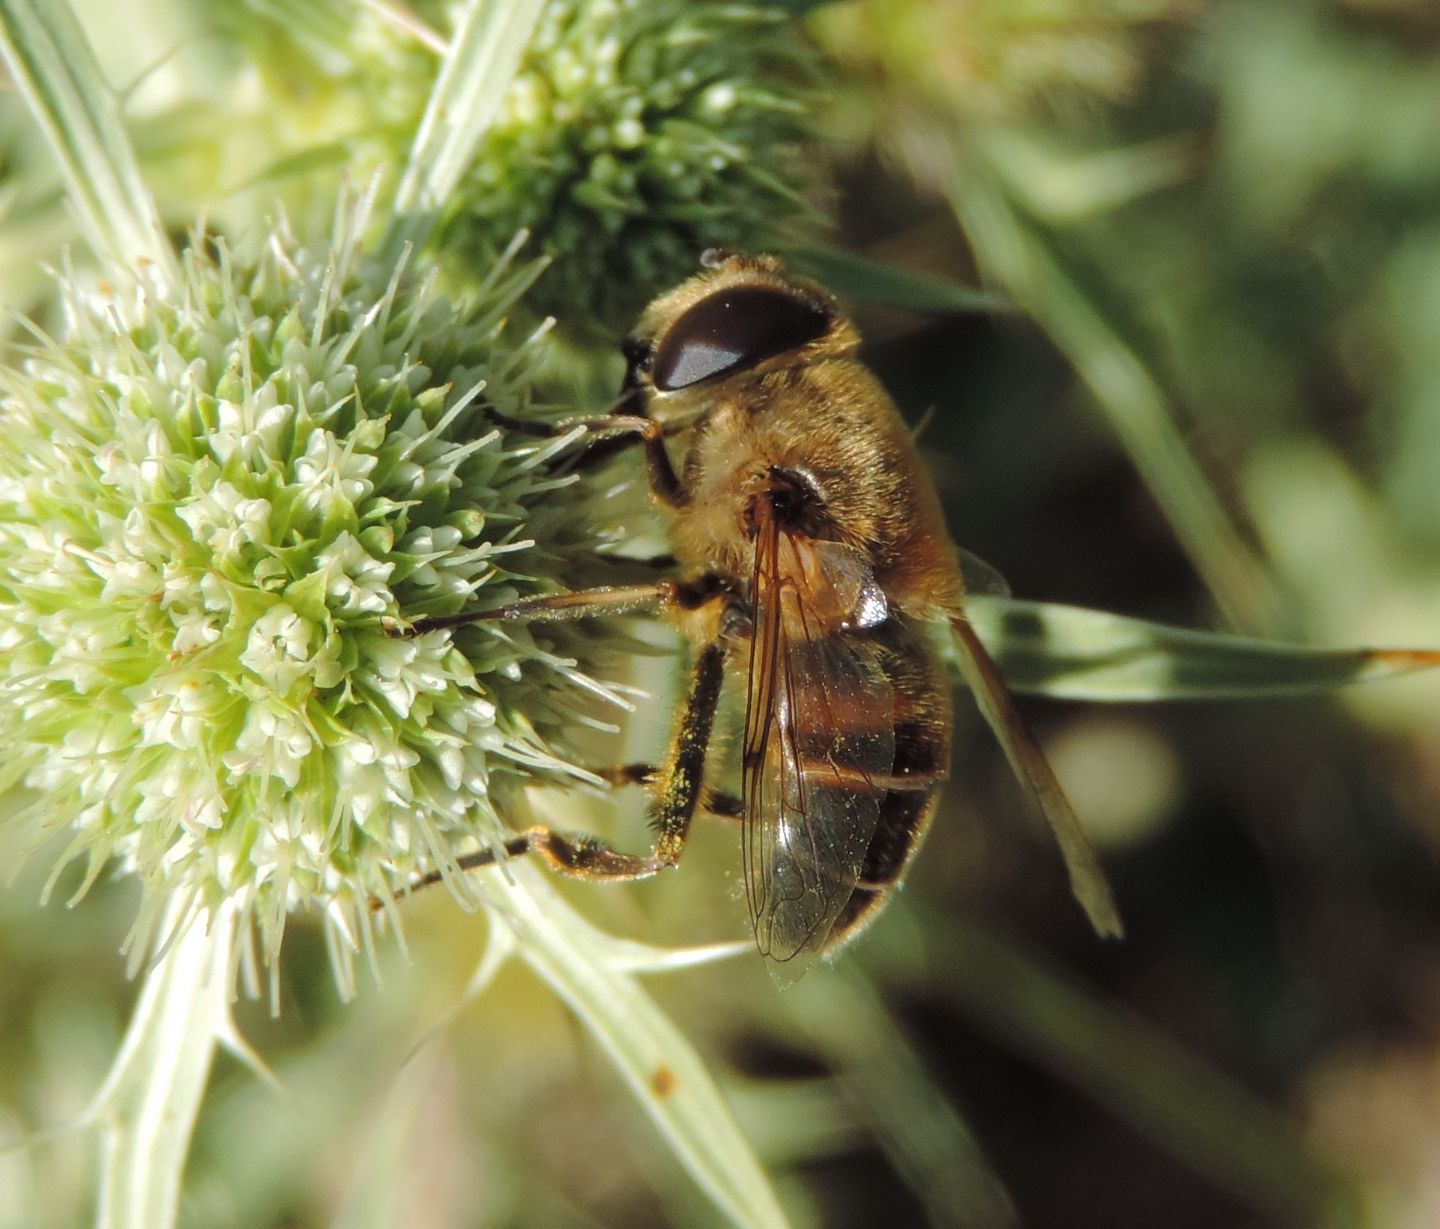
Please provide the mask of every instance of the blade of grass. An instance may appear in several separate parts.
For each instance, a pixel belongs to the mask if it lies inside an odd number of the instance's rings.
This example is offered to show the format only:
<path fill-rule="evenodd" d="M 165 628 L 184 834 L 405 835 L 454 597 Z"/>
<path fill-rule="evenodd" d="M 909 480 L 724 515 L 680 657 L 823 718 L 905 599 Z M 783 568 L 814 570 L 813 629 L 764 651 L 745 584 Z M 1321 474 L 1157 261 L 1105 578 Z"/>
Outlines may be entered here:
<path fill-rule="evenodd" d="M 970 621 L 998 665 L 1009 687 L 1018 693 L 1103 702 L 1145 702 L 1179 700 L 1259 698 L 1322 692 L 1359 682 L 1391 678 L 1440 666 L 1440 649 L 1314 649 L 1231 635 L 1200 632 L 1078 607 L 977 594 L 966 603 Z"/>
<path fill-rule="evenodd" d="M 682 1164 L 714 1202 L 742 1229 L 784 1229 L 787 1223 L 763 1170 L 695 1049 L 632 976 L 621 970 L 634 959 L 628 944 L 617 944 L 574 912 L 540 869 L 517 862 L 484 874 L 487 902 L 515 932 L 518 955 L 565 1001 L 600 1044 Z"/>
<path fill-rule="evenodd" d="M 1039 234 L 1021 221 L 983 157 L 975 157 L 948 191 L 951 204 L 989 276 L 1049 334 L 1090 390 L 1206 584 L 1224 618 L 1238 630 L 1258 632 L 1277 625 L 1279 602 L 1259 558 L 1241 537 L 1185 443 L 1163 391 L 1134 352 L 1123 342 L 1050 252 Z"/>
<path fill-rule="evenodd" d="M 394 198 L 395 221 L 383 248 L 394 256 L 407 244 L 418 246 L 424 242 L 444 202 L 450 197 L 472 160 L 478 144 L 495 121 L 544 8 L 544 0 L 472 0 L 463 9 L 440 68 Z"/>
<path fill-rule="evenodd" d="M 99 257 L 114 269 L 132 269 L 147 265 L 168 286 L 178 285 L 178 269 L 152 197 L 143 180 L 121 113 L 118 94 L 107 85 L 92 49 L 67 0 L 0 0 L 0 48 L 13 80 L 57 159 L 71 206 L 76 210 L 85 236 Z"/>

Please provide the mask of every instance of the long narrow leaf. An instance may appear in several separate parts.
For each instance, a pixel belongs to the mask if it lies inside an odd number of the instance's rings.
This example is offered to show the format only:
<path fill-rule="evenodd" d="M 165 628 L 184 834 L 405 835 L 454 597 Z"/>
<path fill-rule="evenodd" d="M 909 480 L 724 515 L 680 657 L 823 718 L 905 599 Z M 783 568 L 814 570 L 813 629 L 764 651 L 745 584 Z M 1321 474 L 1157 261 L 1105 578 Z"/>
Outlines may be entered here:
<path fill-rule="evenodd" d="M 632 975 L 621 971 L 634 954 L 623 944 L 612 952 L 613 940 L 574 912 L 542 871 L 517 861 L 485 874 L 487 900 L 514 929 L 519 955 L 571 1008 L 599 1042 L 680 1161 L 709 1196 L 741 1229 L 783 1229 L 787 1223 L 766 1177 L 728 1107 L 695 1050 Z"/>
<path fill-rule="evenodd" d="M 544 6 L 544 0 L 472 0 L 464 9 L 438 74 L 397 191 L 394 208 L 398 223 L 386 246 L 396 252 L 406 242 L 418 245 L 424 240 L 442 203 L 450 197 L 473 157 L 477 145 L 494 122 L 523 57 Z"/>
<path fill-rule="evenodd" d="M 1274 625 L 1279 605 L 1263 566 L 1239 534 L 1184 441 L 1164 393 L 1132 349 L 1126 345 L 1068 275 L 1033 228 L 1022 223 L 996 179 L 978 159 L 949 191 L 952 208 L 969 234 L 989 276 L 1047 331 L 1089 388 L 1229 623 L 1243 631 L 1261 631 Z"/>
<path fill-rule="evenodd" d="M 0 0 L 0 49 L 14 81 L 57 159 L 71 204 L 77 212 L 87 239 L 100 257 L 118 270 L 149 263 L 151 271 L 173 286 L 177 268 L 152 197 L 143 180 L 120 112 L 117 94 L 106 86 L 92 49 L 67 0 Z"/>
<path fill-rule="evenodd" d="M 233 910 L 226 906 L 217 914 L 194 908 L 182 919 L 174 909 L 168 923 L 180 928 L 147 975 L 123 1043 L 105 1083 L 86 1116 L 100 1128 L 103 1145 L 98 1229 L 170 1229 L 176 1222 L 181 1176 L 217 1042 L 229 1034 L 230 966 L 236 924 Z"/>
<path fill-rule="evenodd" d="M 1321 692 L 1358 682 L 1390 678 L 1440 666 L 1440 649 L 1316 649 L 1230 635 L 1199 632 L 1090 609 L 994 596 L 974 596 L 967 603 L 970 621 L 995 660 L 1010 688 L 1017 692 L 1093 701 L 1132 702 L 1229 698 L 1254 698 Z"/>

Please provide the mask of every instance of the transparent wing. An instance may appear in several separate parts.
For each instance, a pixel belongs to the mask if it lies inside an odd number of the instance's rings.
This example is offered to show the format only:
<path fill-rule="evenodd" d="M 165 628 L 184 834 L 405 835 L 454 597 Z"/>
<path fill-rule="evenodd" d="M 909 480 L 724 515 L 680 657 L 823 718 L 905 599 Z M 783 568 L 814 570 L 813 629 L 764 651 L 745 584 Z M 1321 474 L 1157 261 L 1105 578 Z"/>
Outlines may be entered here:
<path fill-rule="evenodd" d="M 1096 855 L 1049 762 L 1021 718 L 996 665 L 966 619 L 959 617 L 951 620 L 960 650 L 957 661 L 980 709 L 998 739 L 1016 775 L 1034 791 L 1064 857 L 1072 890 L 1098 933 L 1106 937 L 1122 937 L 1123 927 L 1107 879 Z"/>
<path fill-rule="evenodd" d="M 966 594 L 1008 597 L 1012 594 L 1009 583 L 995 567 L 980 557 L 962 547 L 956 547 Z"/>
<path fill-rule="evenodd" d="M 796 538 L 767 525 L 759 534 L 753 592 L 754 616 L 744 741 L 744 817 L 742 836 L 745 884 L 757 945 L 781 981 L 793 980 L 822 951 L 859 878 L 877 823 L 894 761 L 894 698 L 877 649 L 862 634 L 839 628 L 839 620 L 822 621 L 816 611 L 844 604 L 855 614 L 851 629 L 884 616 L 883 600 L 862 557 L 837 545 Z"/>

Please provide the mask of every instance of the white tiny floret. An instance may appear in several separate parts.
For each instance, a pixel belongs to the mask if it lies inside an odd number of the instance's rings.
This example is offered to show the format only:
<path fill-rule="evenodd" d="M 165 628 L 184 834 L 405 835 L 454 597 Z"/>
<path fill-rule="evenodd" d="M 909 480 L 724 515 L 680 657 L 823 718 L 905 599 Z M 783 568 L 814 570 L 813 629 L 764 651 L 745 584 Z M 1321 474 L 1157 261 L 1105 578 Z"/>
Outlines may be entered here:
<path fill-rule="evenodd" d="M 299 679 L 306 674 L 317 629 L 287 605 L 280 603 L 268 610 L 252 626 L 245 649 L 239 656 L 239 661 L 270 689 L 281 695 L 287 695 Z"/>

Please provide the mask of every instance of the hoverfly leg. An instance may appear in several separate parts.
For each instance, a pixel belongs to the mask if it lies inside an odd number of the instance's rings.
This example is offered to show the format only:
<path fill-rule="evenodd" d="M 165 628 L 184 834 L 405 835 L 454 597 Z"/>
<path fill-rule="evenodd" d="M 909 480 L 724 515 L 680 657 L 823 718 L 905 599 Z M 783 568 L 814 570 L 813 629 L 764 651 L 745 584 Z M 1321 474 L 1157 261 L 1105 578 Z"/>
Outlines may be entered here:
<path fill-rule="evenodd" d="M 594 881 L 623 881 L 647 878 L 677 864 L 688 838 L 691 821 L 699 810 L 730 818 L 742 814 L 740 800 L 724 795 L 705 796 L 705 768 L 724 676 L 725 650 L 720 639 L 704 644 L 696 654 L 691 681 L 665 762 L 661 765 L 625 764 L 596 774 L 615 784 L 642 784 L 654 790 L 649 819 L 656 836 L 650 855 L 636 855 L 617 851 L 596 838 L 563 833 L 541 826 L 532 827 L 495 849 L 479 850 L 456 859 L 455 867 L 462 871 L 493 865 L 513 857 L 538 854 L 558 873 Z M 500 610 L 522 610 L 530 617 L 570 618 L 593 613 L 616 613 L 606 591 L 586 591 L 523 602 Z M 689 582 L 665 581 L 642 589 L 651 603 L 693 610 L 714 601 L 731 601 L 726 588 L 706 575 Z M 430 872 L 405 888 L 405 895 L 441 880 L 441 872 Z M 520 618 L 491 611 L 477 616 Z M 544 605 L 563 599 L 572 599 L 565 606 Z M 439 625 L 454 625 L 454 619 Z"/>
<path fill-rule="evenodd" d="M 421 617 L 408 624 L 385 620 L 385 634 L 399 638 L 410 638 L 432 631 L 483 622 L 541 622 L 633 614 L 656 609 L 693 611 L 728 595 L 731 591 L 717 576 L 703 574 L 691 580 L 666 579 L 637 585 L 607 586 L 522 599 L 499 607 L 450 615 Z"/>
<path fill-rule="evenodd" d="M 582 470 L 597 467 L 636 443 L 643 445 L 650 488 L 657 498 L 671 508 L 681 507 L 686 501 L 686 493 L 664 444 L 665 427 L 647 415 L 621 412 L 631 406 L 635 394 L 627 392 L 605 414 L 564 419 L 545 424 L 510 415 L 488 405 L 481 408 L 488 421 L 516 433 L 536 438 L 555 438 L 580 427 L 586 428 L 588 437 L 578 451 L 570 455 L 566 467 L 570 470 Z"/>
<path fill-rule="evenodd" d="M 648 786 L 652 784 L 659 772 L 657 765 L 641 762 L 616 765 L 590 770 L 597 776 L 612 786 L 637 785 Z"/>
<path fill-rule="evenodd" d="M 570 833 L 562 833 L 543 826 L 535 826 L 506 842 L 503 848 L 507 858 L 532 853 L 539 855 L 557 872 L 573 878 L 602 881 L 627 881 L 652 877 L 672 864 L 654 856 L 635 855 L 616 850 L 597 838 Z M 488 850 L 457 859 L 457 868 L 466 871 L 492 864 L 497 860 Z"/>
<path fill-rule="evenodd" d="M 479 406 L 480 411 L 488 421 L 509 431 L 534 438 L 550 438 L 563 433 L 552 424 L 508 414 L 489 404 Z"/>
<path fill-rule="evenodd" d="M 689 834 L 690 824 L 704 797 L 707 760 L 724 677 L 725 651 L 720 641 L 713 641 L 700 647 L 694 660 L 690 687 L 680 712 L 665 762 L 656 776 L 650 818 L 656 834 L 655 855 L 672 864 L 678 861 Z"/>
<path fill-rule="evenodd" d="M 609 784 L 618 786 L 629 785 L 652 786 L 662 770 L 656 765 L 644 763 L 629 763 L 591 770 L 594 774 Z M 698 810 L 712 817 L 728 821 L 739 821 L 744 817 L 743 802 L 737 795 L 719 791 L 707 791 L 700 800 Z"/>
<path fill-rule="evenodd" d="M 411 638 L 432 631 L 483 622 L 531 622 L 558 621 L 608 615 L 624 615 L 656 608 L 673 601 L 676 582 L 666 580 L 654 583 L 624 586 L 608 586 L 523 599 L 501 606 L 479 611 L 466 611 L 453 615 L 421 617 L 406 625 L 386 621 L 385 634 L 400 638 Z"/>
<path fill-rule="evenodd" d="M 688 501 L 688 492 L 676 472 L 664 442 L 665 429 L 658 420 L 642 415 L 612 413 L 594 418 L 571 420 L 569 426 L 583 425 L 595 432 L 597 439 L 582 452 L 578 464 L 588 463 L 591 450 L 601 455 L 597 459 L 605 459 L 617 448 L 611 441 L 639 442 L 644 450 L 648 482 L 652 494 L 666 506 L 673 509 L 685 506 Z"/>
<path fill-rule="evenodd" d="M 627 881 L 651 877 L 671 865 L 655 858 L 628 854 L 615 850 L 597 838 L 573 833 L 562 833 L 543 826 L 535 826 L 506 841 L 496 849 L 479 850 L 455 859 L 454 870 L 462 873 L 500 864 L 533 853 L 543 858 L 553 870 L 572 878 L 603 881 Z M 444 876 L 440 871 L 432 871 L 405 886 L 397 895 L 408 896 L 442 881 Z M 371 901 L 372 911 L 383 906 L 381 901 Z"/>
<path fill-rule="evenodd" d="M 728 821 L 739 822 L 744 819 L 744 804 L 739 795 L 718 791 L 708 793 L 702 802 L 701 809 L 710 816 Z"/>

